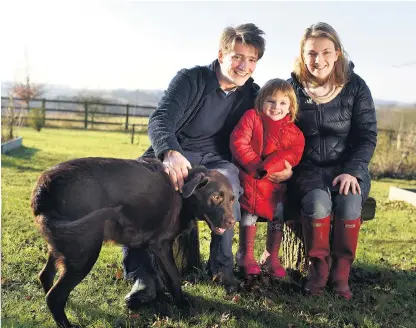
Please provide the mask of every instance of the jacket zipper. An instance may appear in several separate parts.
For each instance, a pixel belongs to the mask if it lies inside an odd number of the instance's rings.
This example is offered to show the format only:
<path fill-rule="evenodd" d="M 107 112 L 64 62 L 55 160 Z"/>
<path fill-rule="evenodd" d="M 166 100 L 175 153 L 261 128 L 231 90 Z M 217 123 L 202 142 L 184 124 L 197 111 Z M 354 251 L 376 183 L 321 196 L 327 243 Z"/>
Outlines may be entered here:
<path fill-rule="evenodd" d="M 323 161 L 325 157 L 324 154 L 325 151 L 324 140 L 321 135 L 322 121 L 322 115 L 321 104 L 317 104 L 318 112 L 317 111 L 318 128 L 318 132 L 320 136 L 320 141 L 319 139 L 320 145 L 320 156 L 321 162 Z"/>

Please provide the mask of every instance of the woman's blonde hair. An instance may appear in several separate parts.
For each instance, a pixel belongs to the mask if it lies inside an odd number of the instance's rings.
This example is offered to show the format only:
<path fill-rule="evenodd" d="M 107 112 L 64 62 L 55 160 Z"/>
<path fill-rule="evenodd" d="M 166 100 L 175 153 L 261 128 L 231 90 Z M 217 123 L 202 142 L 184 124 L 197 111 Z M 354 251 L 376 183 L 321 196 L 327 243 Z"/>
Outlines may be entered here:
<path fill-rule="evenodd" d="M 348 56 L 343 47 L 337 33 L 333 27 L 326 23 L 322 22 L 315 23 L 306 29 L 300 43 L 300 53 L 295 63 L 294 72 L 299 82 L 308 82 L 316 85 L 319 84 L 315 77 L 309 72 L 304 59 L 304 46 L 307 40 L 311 38 L 326 38 L 333 42 L 335 47 L 339 54 L 336 63 L 335 61 L 333 72 L 335 85 L 340 86 L 346 84 L 349 80 L 350 73 Z"/>
<path fill-rule="evenodd" d="M 266 98 L 273 95 L 277 92 L 281 92 L 290 99 L 289 115 L 291 116 L 291 122 L 295 121 L 298 110 L 298 106 L 297 99 L 295 92 L 290 83 L 282 79 L 277 78 L 268 81 L 260 90 L 258 95 L 255 100 L 255 108 L 259 113 L 262 112 L 264 102 L 265 102 Z"/>

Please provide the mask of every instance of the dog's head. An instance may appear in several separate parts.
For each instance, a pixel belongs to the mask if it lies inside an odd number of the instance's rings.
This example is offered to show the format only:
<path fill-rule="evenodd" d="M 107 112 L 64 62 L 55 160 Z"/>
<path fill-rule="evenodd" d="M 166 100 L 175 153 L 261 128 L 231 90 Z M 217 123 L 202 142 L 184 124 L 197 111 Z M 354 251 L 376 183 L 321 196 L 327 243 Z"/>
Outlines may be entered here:
<path fill-rule="evenodd" d="M 195 216 L 206 221 L 213 232 L 219 234 L 223 234 L 225 230 L 233 227 L 235 223 L 235 219 L 232 208 L 235 200 L 231 184 L 227 178 L 217 170 L 209 170 L 201 166 L 191 169 L 183 187 L 183 198 L 187 199 Z"/>

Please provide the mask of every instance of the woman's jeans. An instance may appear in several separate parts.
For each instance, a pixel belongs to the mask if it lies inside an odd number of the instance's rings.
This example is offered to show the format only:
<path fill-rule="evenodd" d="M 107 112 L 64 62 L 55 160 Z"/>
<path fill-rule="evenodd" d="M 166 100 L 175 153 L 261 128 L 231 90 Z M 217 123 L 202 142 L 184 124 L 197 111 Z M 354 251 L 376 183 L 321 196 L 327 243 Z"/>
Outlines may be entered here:
<path fill-rule="evenodd" d="M 361 216 L 362 204 L 362 196 L 357 194 L 353 194 L 350 192 L 346 195 L 335 192 L 326 191 L 321 189 L 314 189 L 305 195 L 302 200 L 302 212 L 303 216 L 309 219 L 319 219 L 327 217 L 333 212 L 335 217 L 342 220 L 353 220 Z"/>

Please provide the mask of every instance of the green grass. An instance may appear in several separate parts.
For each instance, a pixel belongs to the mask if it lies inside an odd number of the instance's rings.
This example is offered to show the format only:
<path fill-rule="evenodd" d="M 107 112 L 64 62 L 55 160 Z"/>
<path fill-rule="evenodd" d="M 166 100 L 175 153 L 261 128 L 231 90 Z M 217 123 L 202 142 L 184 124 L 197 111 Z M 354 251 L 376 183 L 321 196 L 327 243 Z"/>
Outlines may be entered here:
<path fill-rule="evenodd" d="M 231 298 L 225 295 L 223 289 L 212 284 L 201 271 L 196 282 L 188 276 L 184 280 L 184 289 L 193 301 L 190 315 L 185 317 L 174 307 L 169 305 L 169 318 L 155 316 L 151 307 L 144 307 L 133 314 L 125 309 L 123 299 L 132 285 L 120 278 L 121 262 L 120 246 L 105 244 L 98 261 L 92 271 L 71 294 L 66 310 L 67 314 L 72 322 L 88 327 L 291 327 L 414 327 L 416 312 L 416 235 L 416 211 L 414 207 L 398 202 L 387 202 L 388 189 L 390 185 L 416 188 L 416 180 L 382 180 L 373 182 L 371 194 L 378 200 L 377 219 L 365 223 L 362 227 L 352 281 L 354 299 L 349 302 L 337 298 L 328 292 L 318 298 L 303 297 L 296 288 L 289 285 L 287 280 L 276 282 L 253 293 L 240 293 L 238 298 Z M 46 261 L 46 245 L 34 226 L 29 204 L 32 187 L 43 170 L 59 162 L 77 157 L 96 156 L 131 158 L 138 157 L 148 146 L 147 135 L 136 136 L 135 144 L 130 144 L 130 135 L 118 132 L 70 130 L 45 128 L 39 133 L 33 130 L 24 128 L 19 131 L 24 138 L 23 148 L 2 156 L 2 313 L 1 322 L 3 327 L 54 327 L 37 275 Z M 208 232 L 204 223 L 200 223 L 201 229 L 201 245 L 203 260 L 207 260 L 209 244 Z M 265 234 L 264 223 L 259 229 L 256 254 L 260 255 L 264 244 Z M 234 247 L 234 252 L 239 238 L 236 233 Z"/>

